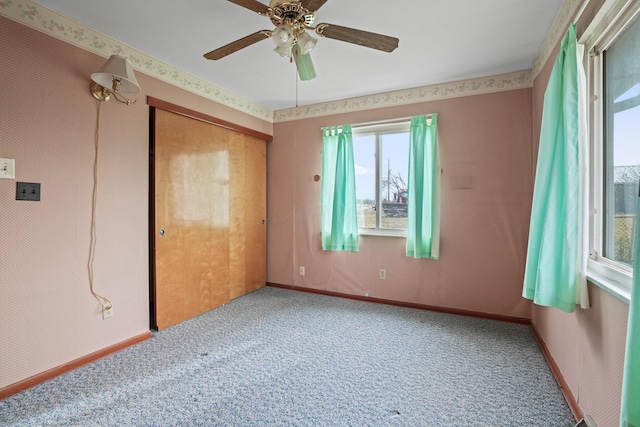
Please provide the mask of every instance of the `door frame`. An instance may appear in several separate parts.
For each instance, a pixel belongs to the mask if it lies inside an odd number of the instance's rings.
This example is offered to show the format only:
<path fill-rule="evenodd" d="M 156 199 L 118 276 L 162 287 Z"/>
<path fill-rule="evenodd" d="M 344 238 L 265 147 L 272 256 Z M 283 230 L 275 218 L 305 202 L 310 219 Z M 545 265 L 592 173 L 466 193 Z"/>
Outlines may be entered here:
<path fill-rule="evenodd" d="M 149 318 L 150 329 L 154 330 L 158 330 L 156 322 L 156 308 L 155 304 L 156 296 L 155 292 L 156 274 L 155 245 L 156 234 L 155 231 L 155 194 L 156 185 L 155 180 L 155 160 L 154 156 L 155 144 L 156 114 L 156 109 L 161 109 L 173 113 L 181 115 L 211 124 L 265 140 L 267 143 L 273 141 L 273 136 L 248 128 L 190 109 L 152 97 L 148 96 L 147 101 L 149 108 L 149 191 L 148 199 L 149 203 L 148 221 L 149 227 Z"/>

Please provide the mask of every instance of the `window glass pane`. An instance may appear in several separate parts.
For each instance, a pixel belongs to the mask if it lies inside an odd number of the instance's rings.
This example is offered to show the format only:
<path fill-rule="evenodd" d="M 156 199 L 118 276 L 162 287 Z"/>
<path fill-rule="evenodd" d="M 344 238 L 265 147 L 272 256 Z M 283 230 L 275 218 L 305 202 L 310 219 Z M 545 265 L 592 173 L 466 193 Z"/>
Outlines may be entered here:
<path fill-rule="evenodd" d="M 605 193 L 604 256 L 608 258 L 627 265 L 632 266 L 640 175 L 640 54 L 640 21 L 636 20 L 605 53 Z"/>
<path fill-rule="evenodd" d="M 380 227 L 386 229 L 407 229 L 407 191 L 409 136 L 408 132 L 399 133 L 381 134 L 381 180 L 380 198 L 382 202 L 381 223 Z"/>
<path fill-rule="evenodd" d="M 358 136 L 353 135 L 353 144 L 355 169 L 356 193 L 359 228 L 376 229 L 376 212 L 375 208 L 376 202 L 376 182 L 375 135 Z"/>

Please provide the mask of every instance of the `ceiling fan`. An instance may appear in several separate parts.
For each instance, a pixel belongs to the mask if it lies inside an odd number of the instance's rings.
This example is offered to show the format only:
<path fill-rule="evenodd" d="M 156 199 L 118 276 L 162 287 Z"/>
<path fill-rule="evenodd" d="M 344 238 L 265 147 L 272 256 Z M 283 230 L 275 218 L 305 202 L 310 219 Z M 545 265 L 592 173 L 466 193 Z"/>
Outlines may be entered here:
<path fill-rule="evenodd" d="M 312 30 L 320 36 L 355 44 L 391 53 L 398 45 L 399 39 L 394 37 L 336 25 L 323 23 L 312 27 L 317 10 L 325 4 L 327 0 L 271 0 L 268 6 L 256 0 L 227 0 L 269 18 L 276 29 L 271 30 L 262 30 L 242 38 L 205 54 L 204 57 L 211 60 L 217 60 L 267 38 L 272 38 L 276 45 L 274 51 L 282 56 L 294 59 L 301 80 L 312 80 L 316 75 L 309 53 L 316 45 L 317 39 L 309 35 L 305 30 Z"/>

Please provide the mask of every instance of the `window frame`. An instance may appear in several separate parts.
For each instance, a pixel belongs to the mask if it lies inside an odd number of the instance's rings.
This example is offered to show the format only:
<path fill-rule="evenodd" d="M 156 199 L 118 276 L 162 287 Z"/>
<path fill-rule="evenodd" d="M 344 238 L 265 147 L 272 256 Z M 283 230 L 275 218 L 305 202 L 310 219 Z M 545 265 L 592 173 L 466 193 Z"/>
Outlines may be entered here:
<path fill-rule="evenodd" d="M 604 53 L 630 25 L 635 19 L 639 19 L 640 3 L 636 0 L 607 0 L 579 40 L 579 43 L 584 44 L 586 53 L 584 62 L 587 78 L 588 120 L 589 146 L 590 153 L 589 194 L 589 257 L 587 263 L 587 278 L 592 282 L 611 294 L 628 303 L 630 299 L 633 268 L 603 256 L 603 248 L 605 244 L 605 219 L 604 202 L 606 182 L 605 169 L 605 133 Z"/>
<path fill-rule="evenodd" d="M 359 223 L 359 235 L 366 236 L 399 237 L 406 238 L 407 234 L 407 228 L 401 229 L 380 228 L 381 222 L 381 207 L 382 169 L 382 161 L 379 154 L 382 150 L 382 140 L 381 135 L 388 134 L 407 133 L 407 154 L 409 151 L 410 145 L 410 131 L 411 119 L 400 119 L 389 122 L 381 122 L 369 124 L 352 125 L 352 134 L 353 138 L 375 135 L 375 166 L 376 170 L 375 179 L 375 186 L 376 190 L 375 194 L 376 228 L 363 228 Z"/>

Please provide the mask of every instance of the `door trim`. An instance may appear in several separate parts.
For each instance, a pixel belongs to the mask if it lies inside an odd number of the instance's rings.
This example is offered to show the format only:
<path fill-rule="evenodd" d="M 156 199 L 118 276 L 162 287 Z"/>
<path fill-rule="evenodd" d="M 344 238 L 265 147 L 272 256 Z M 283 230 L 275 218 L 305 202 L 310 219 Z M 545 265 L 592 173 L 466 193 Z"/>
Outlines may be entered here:
<path fill-rule="evenodd" d="M 149 109 L 149 193 L 148 201 L 149 209 L 148 215 L 149 233 L 149 243 L 148 241 L 149 254 L 149 322 L 151 330 L 158 330 L 156 319 L 155 301 L 156 297 L 155 292 L 155 210 L 155 162 L 154 158 L 155 140 L 156 114 L 156 108 L 152 106 Z"/>
<path fill-rule="evenodd" d="M 208 115 L 203 113 L 170 103 L 150 96 L 147 96 L 147 104 L 151 107 L 159 108 L 170 112 L 182 115 L 202 121 L 247 135 L 256 137 L 265 140 L 269 142 L 273 141 L 273 136 L 217 118 Z"/>

